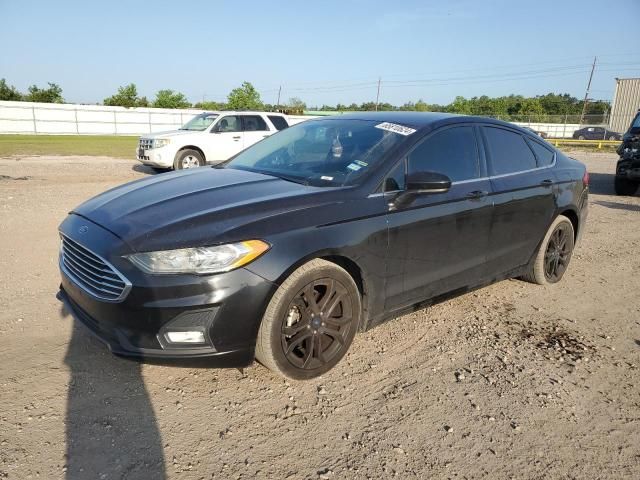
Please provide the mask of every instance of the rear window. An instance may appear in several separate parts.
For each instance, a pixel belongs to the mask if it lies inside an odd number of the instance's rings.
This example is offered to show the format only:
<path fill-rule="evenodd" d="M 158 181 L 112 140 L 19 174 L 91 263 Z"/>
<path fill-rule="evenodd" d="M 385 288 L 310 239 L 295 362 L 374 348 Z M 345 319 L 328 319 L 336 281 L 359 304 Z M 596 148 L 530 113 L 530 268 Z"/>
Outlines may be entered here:
<path fill-rule="evenodd" d="M 244 128 L 245 131 L 264 131 L 268 130 L 267 124 L 261 116 L 250 116 L 246 115 L 248 116 L 243 116 Z"/>
<path fill-rule="evenodd" d="M 284 118 L 285 117 L 277 116 L 268 116 L 269 119 L 274 126 L 277 130 L 283 130 L 287 128 L 289 126 L 287 122 Z"/>
<path fill-rule="evenodd" d="M 537 142 L 532 140 L 528 140 L 529 143 L 536 157 L 538 167 L 544 167 L 553 164 L 554 154 L 551 150 Z"/>
<path fill-rule="evenodd" d="M 487 140 L 490 157 L 491 175 L 500 175 L 519 172 L 536 168 L 536 159 L 531 149 L 529 148 L 522 135 L 505 129 L 492 127 L 484 127 L 484 132 Z"/>

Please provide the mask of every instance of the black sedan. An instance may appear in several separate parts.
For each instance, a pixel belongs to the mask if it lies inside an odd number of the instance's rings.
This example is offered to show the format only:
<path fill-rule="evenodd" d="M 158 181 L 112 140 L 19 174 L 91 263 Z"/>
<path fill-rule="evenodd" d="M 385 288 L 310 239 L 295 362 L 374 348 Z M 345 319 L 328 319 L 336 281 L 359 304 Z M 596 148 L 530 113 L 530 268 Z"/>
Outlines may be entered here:
<path fill-rule="evenodd" d="M 518 277 L 540 284 L 558 283 L 568 267 L 574 245 L 584 228 L 587 212 L 588 176 L 584 165 L 560 152 L 529 131 L 492 119 L 435 113 L 396 112 L 355 114 L 306 121 L 269 137 L 222 165 L 153 176 L 109 190 L 74 209 L 60 226 L 61 297 L 75 317 L 93 331 L 114 353 L 145 358 L 208 358 L 212 366 L 247 366 L 256 358 L 265 366 L 287 377 L 307 380 L 327 372 L 344 356 L 357 332 L 450 295 L 465 292 L 505 278 Z"/>
<path fill-rule="evenodd" d="M 608 130 L 603 127 L 584 127 L 584 128 L 574 131 L 573 135 L 573 139 L 584 140 L 622 140 L 622 134 Z"/>

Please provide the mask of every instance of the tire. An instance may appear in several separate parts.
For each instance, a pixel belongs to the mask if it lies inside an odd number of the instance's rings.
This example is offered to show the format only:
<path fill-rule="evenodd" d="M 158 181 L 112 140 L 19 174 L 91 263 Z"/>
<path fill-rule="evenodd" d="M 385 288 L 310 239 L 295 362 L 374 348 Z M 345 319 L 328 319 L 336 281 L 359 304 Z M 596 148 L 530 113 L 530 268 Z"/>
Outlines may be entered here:
<path fill-rule="evenodd" d="M 203 156 L 199 151 L 191 149 L 186 149 L 178 152 L 178 153 L 174 162 L 174 169 L 177 170 L 200 167 L 205 165 L 205 160 Z"/>
<path fill-rule="evenodd" d="M 585 139 L 584 135 L 579 135 L 578 138 L 578 140 L 585 140 Z"/>
<path fill-rule="evenodd" d="M 638 188 L 638 183 L 627 179 L 616 176 L 614 180 L 614 188 L 617 195 L 624 196 L 630 196 L 635 194 Z"/>
<path fill-rule="evenodd" d="M 261 322 L 256 345 L 256 359 L 267 368 L 289 379 L 304 380 L 315 378 L 325 373 L 336 365 L 346 353 L 352 342 L 359 325 L 362 310 L 360 293 L 353 279 L 347 271 L 335 264 L 321 259 L 314 259 L 295 270 L 279 287 L 270 301 Z"/>
<path fill-rule="evenodd" d="M 169 168 L 159 167 L 152 167 L 152 170 L 157 173 L 164 173 L 170 170 Z"/>
<path fill-rule="evenodd" d="M 575 237 L 573 225 L 569 219 L 563 215 L 559 215 L 550 226 L 539 248 L 531 262 L 525 275 L 521 276 L 523 280 L 540 285 L 549 285 L 559 282 L 567 269 L 573 252 Z"/>
<path fill-rule="evenodd" d="M 612 141 L 617 140 L 616 136 L 615 135 L 611 135 L 610 137 L 609 135 L 609 140 Z"/>

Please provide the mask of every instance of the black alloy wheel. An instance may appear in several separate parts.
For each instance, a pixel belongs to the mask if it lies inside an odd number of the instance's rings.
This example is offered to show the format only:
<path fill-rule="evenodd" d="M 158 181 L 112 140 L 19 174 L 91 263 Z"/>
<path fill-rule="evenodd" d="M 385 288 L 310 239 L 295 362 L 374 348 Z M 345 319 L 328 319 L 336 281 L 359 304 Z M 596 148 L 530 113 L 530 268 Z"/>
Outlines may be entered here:
<path fill-rule="evenodd" d="M 333 368 L 348 351 L 359 326 L 362 309 L 361 293 L 350 273 L 335 263 L 317 257 L 297 268 L 278 288 L 269 302 L 261 323 L 257 337 L 255 354 L 258 361 L 271 370 L 290 379 L 305 380 L 318 377 Z"/>
<path fill-rule="evenodd" d="M 337 355 L 341 355 L 343 349 L 347 344 L 350 331 L 353 326 L 353 307 L 346 287 L 332 277 L 312 281 L 299 291 L 291 302 L 282 323 L 281 340 L 283 350 L 288 361 L 297 368 L 311 370 L 320 368 L 330 363 Z"/>
<path fill-rule="evenodd" d="M 554 230 L 548 242 L 544 259 L 544 271 L 545 277 L 549 283 L 555 283 L 561 279 L 566 270 L 571 256 L 573 244 L 573 232 L 566 223 L 560 223 Z"/>

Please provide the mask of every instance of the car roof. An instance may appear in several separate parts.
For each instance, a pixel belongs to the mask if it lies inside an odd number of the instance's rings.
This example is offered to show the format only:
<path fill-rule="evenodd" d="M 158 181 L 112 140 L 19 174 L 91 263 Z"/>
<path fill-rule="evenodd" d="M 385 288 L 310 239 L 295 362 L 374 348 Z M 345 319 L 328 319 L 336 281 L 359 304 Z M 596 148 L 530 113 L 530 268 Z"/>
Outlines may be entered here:
<path fill-rule="evenodd" d="M 512 128 L 521 129 L 517 125 L 503 121 L 487 117 L 473 116 L 440 112 L 391 111 L 385 111 L 383 112 L 356 112 L 337 115 L 319 117 L 318 119 L 337 120 L 343 119 L 364 120 L 395 123 L 420 130 L 431 128 L 450 123 L 477 123 L 479 122 L 505 126 Z"/>
<path fill-rule="evenodd" d="M 202 114 L 214 114 L 218 115 L 225 114 L 242 114 L 263 115 L 267 115 L 285 116 L 284 114 L 277 112 L 252 111 L 243 110 L 223 110 L 219 111 L 203 111 Z"/>

